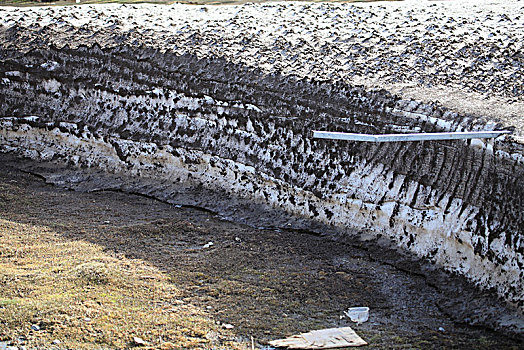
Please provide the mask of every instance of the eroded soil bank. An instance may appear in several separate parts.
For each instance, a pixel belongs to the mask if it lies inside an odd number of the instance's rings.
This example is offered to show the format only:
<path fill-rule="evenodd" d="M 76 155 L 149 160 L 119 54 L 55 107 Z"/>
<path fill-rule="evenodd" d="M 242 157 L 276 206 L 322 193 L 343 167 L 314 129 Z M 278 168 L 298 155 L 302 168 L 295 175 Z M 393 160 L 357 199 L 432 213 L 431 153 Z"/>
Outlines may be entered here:
<path fill-rule="evenodd" d="M 524 286 L 524 143 L 522 139 L 522 20 L 518 0 L 470 5 L 437 3 L 426 6 L 410 2 L 406 8 L 397 4 L 365 5 L 288 3 L 205 8 L 185 6 L 114 6 L 23 9 L 1 9 L 0 36 L 0 151 L 50 163 L 30 170 L 52 182 L 75 190 L 132 192 L 173 203 L 204 207 L 243 222 L 265 221 L 297 231 L 304 229 L 323 233 L 325 226 L 351 242 L 356 236 L 382 240 L 468 278 L 485 290 L 493 290 L 515 310 L 524 311 Z M 454 141 L 375 144 L 320 141 L 310 138 L 313 129 L 366 133 L 386 133 L 497 130 L 509 128 L 514 134 L 491 141 Z M 462 316 L 463 321 L 519 332 L 519 320 L 471 305 L 459 309 L 476 317 Z M 442 102 L 435 101 L 436 95 L 446 97 Z M 458 95 L 462 106 L 452 103 Z M 448 13 L 445 25 L 439 18 Z"/>
<path fill-rule="evenodd" d="M 363 243 L 357 240 L 342 242 L 309 234 L 280 230 L 261 230 L 223 220 L 211 213 L 191 208 L 179 208 L 145 197 L 109 191 L 90 193 L 68 191 L 45 183 L 42 179 L 18 170 L 30 164 L 22 160 L 0 155 L 0 179 L 1 193 L 0 217 L 11 222 L 45 226 L 58 232 L 62 241 L 88 241 L 101 246 L 113 256 L 139 260 L 152 264 L 170 276 L 171 283 L 182 292 L 179 298 L 200 308 L 216 322 L 233 324 L 237 340 L 249 347 L 251 335 L 259 347 L 271 340 L 299 332 L 326 327 L 351 325 L 374 348 L 421 348 L 518 349 L 522 342 L 480 327 L 467 326 L 465 322 L 475 320 L 477 324 L 490 317 L 485 311 L 493 316 L 500 311 L 496 301 L 478 292 L 461 278 L 438 271 L 431 272 L 431 267 L 381 247 L 374 242 Z M 371 309 L 369 321 L 357 327 L 342 316 L 344 308 L 364 304 Z M 21 320 L 19 332 L 24 332 L 32 320 Z M 57 328 L 56 321 L 50 321 L 49 332 Z M 207 242 L 214 242 L 210 248 L 202 248 Z M 145 339 L 154 343 L 159 339 Z"/>
<path fill-rule="evenodd" d="M 202 59 L 191 54 L 181 56 L 145 47 L 104 48 L 95 45 L 75 48 L 36 48 L 28 52 L 5 50 L 1 94 L 0 146 L 3 151 L 13 152 L 36 159 L 59 161 L 79 167 L 153 180 L 150 187 L 133 190 L 177 201 L 181 188 L 217 192 L 286 211 L 293 216 L 317 221 L 350 234 L 357 230 L 387 237 L 397 245 L 470 278 L 484 288 L 495 288 L 499 295 L 521 311 L 524 304 L 522 229 L 524 225 L 524 144 L 512 135 L 488 142 L 439 141 L 377 144 L 312 140 L 312 129 L 367 133 L 424 132 L 501 129 L 503 124 L 454 112 L 439 105 L 401 99 L 384 90 L 371 90 L 341 82 L 296 79 L 276 72 L 269 74 L 219 58 Z M 216 202 L 202 199 L 202 207 L 214 207 Z M 102 188 L 111 188 L 114 184 L 102 184 Z"/>

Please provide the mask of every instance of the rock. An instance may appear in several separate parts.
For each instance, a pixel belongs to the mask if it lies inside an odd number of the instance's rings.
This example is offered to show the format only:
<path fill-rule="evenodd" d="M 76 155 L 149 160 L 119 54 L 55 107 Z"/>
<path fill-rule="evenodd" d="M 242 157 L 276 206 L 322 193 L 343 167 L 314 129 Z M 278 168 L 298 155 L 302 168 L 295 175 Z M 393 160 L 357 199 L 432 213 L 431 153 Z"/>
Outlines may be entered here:
<path fill-rule="evenodd" d="M 233 329 L 234 327 L 233 325 L 229 324 L 224 324 L 221 326 L 225 329 Z"/>
<path fill-rule="evenodd" d="M 39 328 L 41 327 L 35 324 L 34 323 L 31 327 L 32 330 L 36 331 L 40 331 L 41 328 Z"/>
<path fill-rule="evenodd" d="M 138 337 L 133 337 L 133 343 L 136 345 L 141 346 L 146 345 L 146 342 L 142 339 Z"/>

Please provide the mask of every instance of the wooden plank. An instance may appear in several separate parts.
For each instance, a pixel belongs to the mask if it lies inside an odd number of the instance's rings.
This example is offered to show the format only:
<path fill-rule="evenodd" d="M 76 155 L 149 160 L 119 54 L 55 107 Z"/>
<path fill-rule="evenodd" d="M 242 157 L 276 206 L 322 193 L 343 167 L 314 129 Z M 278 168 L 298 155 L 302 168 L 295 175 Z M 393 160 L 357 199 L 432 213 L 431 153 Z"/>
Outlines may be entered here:
<path fill-rule="evenodd" d="M 368 344 L 359 336 L 355 332 L 351 327 L 343 327 L 341 328 L 334 328 L 317 330 L 292 336 L 284 339 L 275 340 L 270 342 L 270 346 L 292 349 L 332 349 L 344 347 L 354 347 Z"/>
<path fill-rule="evenodd" d="M 418 141 L 449 140 L 469 139 L 492 138 L 496 138 L 504 134 L 509 134 L 511 131 L 486 131 L 462 132 L 423 133 L 399 134 L 384 134 L 380 135 L 366 134 L 351 133 L 335 132 L 319 131 L 313 130 L 313 138 L 322 139 L 341 140 L 370 142 L 395 142 Z"/>

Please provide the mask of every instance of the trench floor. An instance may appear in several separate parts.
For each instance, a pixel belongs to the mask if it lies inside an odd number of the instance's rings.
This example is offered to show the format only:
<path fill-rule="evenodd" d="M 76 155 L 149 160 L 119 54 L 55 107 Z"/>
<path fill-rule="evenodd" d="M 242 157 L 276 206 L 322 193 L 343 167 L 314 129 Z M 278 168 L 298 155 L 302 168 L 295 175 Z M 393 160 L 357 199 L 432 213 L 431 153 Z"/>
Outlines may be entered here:
<path fill-rule="evenodd" d="M 17 300 L 42 298 L 39 287 L 43 282 L 37 278 L 25 282 L 25 295 L 0 298 L 0 341 L 16 344 L 14 337 L 19 333 L 28 348 L 56 338 L 62 339 L 55 348 L 75 343 L 76 348 L 115 348 L 141 345 L 131 342 L 119 343 L 119 339 L 137 335 L 148 343 L 141 347 L 209 349 L 251 348 L 252 340 L 256 348 L 266 348 L 269 341 L 301 332 L 329 327 L 350 326 L 374 349 L 446 348 L 477 349 L 519 349 L 523 343 L 489 330 L 457 323 L 450 319 L 439 304 L 440 292 L 423 277 L 381 262 L 379 251 L 369 251 L 362 246 L 343 243 L 306 233 L 274 230 L 262 230 L 222 220 L 212 213 L 192 208 L 177 207 L 137 195 L 113 192 L 80 193 L 61 189 L 3 162 L 0 154 L 0 219 L 4 244 L 0 246 L 0 276 L 5 289 L 15 293 L 17 282 L 10 267 L 17 265 L 16 254 L 6 254 L 9 240 L 19 234 L 11 227 L 29 224 L 28 240 L 38 242 L 43 247 L 51 238 L 33 228 L 38 227 L 52 233 L 53 246 L 83 242 L 99 249 L 97 254 L 108 256 L 102 275 L 116 263 L 128 276 L 124 282 L 111 277 L 103 281 L 102 289 L 113 290 L 111 284 L 118 284 L 120 299 L 133 298 L 164 306 L 149 309 L 148 313 L 171 311 L 180 314 L 180 303 L 188 306 L 198 318 L 152 322 L 140 313 L 144 306 L 138 302 L 124 317 L 116 311 L 112 313 L 94 312 L 88 318 L 83 307 L 67 310 L 69 318 L 61 319 L 44 304 L 30 314 L 16 307 Z M 80 297 L 82 306 L 97 301 L 90 311 L 110 308 L 114 300 L 80 292 L 62 296 L 62 304 L 75 304 Z M 355 306 L 369 306 L 369 321 L 357 326 L 343 316 L 343 310 Z M 167 341 L 170 327 L 181 327 L 168 322 L 191 322 L 193 328 L 206 330 L 175 334 Z M 108 323 L 122 325 L 118 334 L 113 337 L 96 318 L 103 315 Z M 143 318 L 138 324 L 130 321 L 128 330 L 121 321 L 123 317 L 133 318 L 133 312 Z M 75 318 L 92 321 L 89 329 L 70 321 Z M 55 277 L 46 275 L 50 284 L 64 282 L 59 272 Z M 99 289 L 96 278 L 88 278 L 87 289 Z M 35 322 L 42 326 L 39 335 L 27 329 Z M 160 292 L 143 291 L 155 283 L 161 283 Z M 74 251 L 62 258 L 81 260 Z M 176 290 L 176 297 L 165 297 L 169 288 Z M 144 267 L 140 271 L 130 270 L 130 264 Z M 39 270 L 38 261 L 26 269 Z M 63 262 L 57 254 L 55 265 L 60 267 Z"/>

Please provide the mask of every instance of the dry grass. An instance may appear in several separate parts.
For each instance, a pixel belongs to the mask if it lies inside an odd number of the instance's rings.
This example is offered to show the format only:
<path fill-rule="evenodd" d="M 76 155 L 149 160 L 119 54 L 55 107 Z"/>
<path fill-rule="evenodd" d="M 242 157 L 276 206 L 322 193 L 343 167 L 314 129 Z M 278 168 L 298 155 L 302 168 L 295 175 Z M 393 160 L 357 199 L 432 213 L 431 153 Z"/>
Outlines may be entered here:
<path fill-rule="evenodd" d="M 241 345 L 223 339 L 229 336 L 203 312 L 180 298 L 179 291 L 161 271 L 140 260 L 112 256 L 106 253 L 97 245 L 83 241 L 68 241 L 48 228 L 0 219 L 0 327 L 0 340 L 20 344 L 19 339 L 25 339 L 24 344 L 30 348 L 39 347 L 48 348 L 58 339 L 60 348 L 90 349 L 133 347 L 133 337 L 139 337 L 147 342 L 146 348 L 173 348 L 204 349 L 215 348 L 218 342 L 230 349 L 242 349 Z M 31 329 L 32 324 L 41 328 L 37 331 Z"/>

